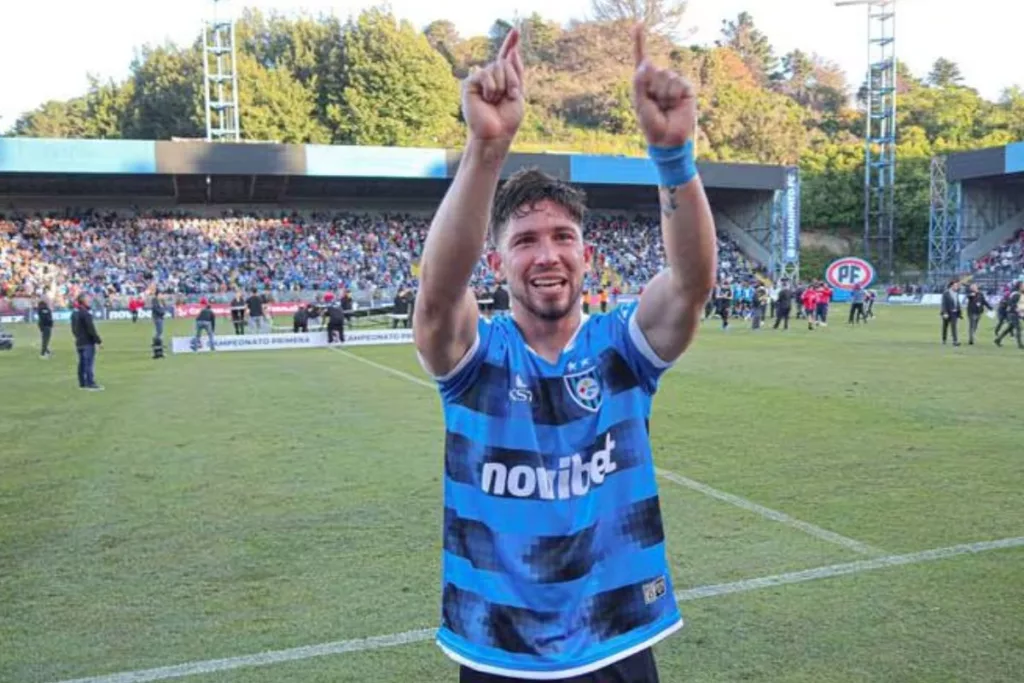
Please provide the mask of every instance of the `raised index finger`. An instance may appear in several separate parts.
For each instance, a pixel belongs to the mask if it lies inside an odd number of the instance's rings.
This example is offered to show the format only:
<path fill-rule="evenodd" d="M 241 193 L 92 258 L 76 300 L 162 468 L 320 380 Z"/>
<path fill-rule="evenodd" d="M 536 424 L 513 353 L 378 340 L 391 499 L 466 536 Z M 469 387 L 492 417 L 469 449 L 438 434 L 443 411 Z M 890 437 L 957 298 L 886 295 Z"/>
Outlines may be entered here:
<path fill-rule="evenodd" d="M 507 34 L 498 54 L 499 58 L 506 59 L 518 44 L 519 38 L 519 30 L 513 27 Z"/>
<path fill-rule="evenodd" d="M 638 67 L 642 64 L 646 57 L 645 50 L 645 38 L 644 27 L 642 23 L 637 23 L 632 30 L 634 42 L 634 54 L 635 66 Z"/>

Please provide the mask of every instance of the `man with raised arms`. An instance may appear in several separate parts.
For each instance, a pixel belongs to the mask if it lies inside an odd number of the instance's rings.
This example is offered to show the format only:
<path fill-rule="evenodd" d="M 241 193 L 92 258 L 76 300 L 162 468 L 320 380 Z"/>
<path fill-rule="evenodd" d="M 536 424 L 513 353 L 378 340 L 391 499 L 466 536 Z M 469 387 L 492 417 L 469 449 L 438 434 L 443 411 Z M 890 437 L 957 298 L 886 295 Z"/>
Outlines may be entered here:
<path fill-rule="evenodd" d="M 495 61 L 464 82 L 462 108 L 470 132 L 459 168 L 430 228 L 422 259 L 414 332 L 420 363 L 438 382 L 446 425 L 441 625 L 436 642 L 460 666 L 460 681 L 547 680 L 657 682 L 658 676 L 651 646 L 682 626 L 668 569 L 648 428 L 652 399 L 661 376 L 692 343 L 716 273 L 716 235 L 711 211 L 693 158 L 697 116 L 695 91 L 684 77 L 657 68 L 646 59 L 642 26 L 634 30 L 634 105 L 659 181 L 662 235 L 668 267 L 650 281 L 639 298 L 605 314 L 584 316 L 580 306 L 584 273 L 584 195 L 580 190 L 533 169 L 515 173 L 496 193 L 503 166 L 524 113 L 524 73 L 517 30 L 510 31 Z M 499 256 L 495 260 L 511 294 L 511 317 L 481 317 L 469 283 L 489 236 Z"/>

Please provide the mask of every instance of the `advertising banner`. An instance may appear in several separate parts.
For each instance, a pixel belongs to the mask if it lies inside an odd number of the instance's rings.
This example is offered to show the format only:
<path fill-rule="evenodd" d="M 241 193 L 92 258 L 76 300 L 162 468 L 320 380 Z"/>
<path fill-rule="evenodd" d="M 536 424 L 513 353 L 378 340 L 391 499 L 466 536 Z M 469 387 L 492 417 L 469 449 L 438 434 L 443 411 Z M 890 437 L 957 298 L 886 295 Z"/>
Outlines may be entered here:
<path fill-rule="evenodd" d="M 798 168 L 792 168 L 787 171 L 784 211 L 784 229 L 783 234 L 784 258 L 787 263 L 797 262 L 799 258 L 800 230 L 800 195 L 799 172 Z"/>
<path fill-rule="evenodd" d="M 282 314 L 293 315 L 304 302 L 276 302 L 263 305 L 264 309 L 269 312 L 271 316 Z M 194 303 L 178 304 L 174 308 L 174 316 L 180 318 L 195 318 L 203 308 L 202 304 Z M 211 303 L 210 307 L 216 316 L 221 317 L 230 317 L 231 307 L 229 303 Z"/>
<path fill-rule="evenodd" d="M 256 335 L 214 335 L 215 352 L 280 350 L 285 349 L 322 348 L 328 346 L 326 330 L 317 332 Z M 391 330 L 382 329 L 380 330 L 366 330 L 346 331 L 344 344 L 336 344 L 341 347 L 386 344 L 399 344 L 412 343 L 413 339 L 412 329 Z M 205 334 L 200 337 L 172 337 L 172 352 L 176 354 L 199 353 L 210 352 L 209 338 Z"/>
<path fill-rule="evenodd" d="M 828 284 L 835 289 L 851 291 L 857 286 L 865 290 L 875 278 L 875 269 L 868 261 L 855 257 L 843 257 L 832 262 L 826 269 L 825 278 Z"/>

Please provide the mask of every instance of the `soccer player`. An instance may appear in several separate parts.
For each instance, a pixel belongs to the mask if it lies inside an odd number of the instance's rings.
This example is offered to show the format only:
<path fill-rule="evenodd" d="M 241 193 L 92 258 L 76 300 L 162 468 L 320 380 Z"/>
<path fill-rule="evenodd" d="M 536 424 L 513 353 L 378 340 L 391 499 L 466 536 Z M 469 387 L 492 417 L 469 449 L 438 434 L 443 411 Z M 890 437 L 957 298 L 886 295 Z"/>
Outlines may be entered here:
<path fill-rule="evenodd" d="M 646 60 L 643 31 L 638 26 L 634 34 L 633 93 L 637 117 L 659 177 L 662 234 L 668 267 L 649 282 L 637 301 L 603 314 L 583 316 L 580 302 L 586 268 L 583 231 L 583 192 L 537 170 L 523 170 L 510 177 L 495 198 L 500 173 L 524 113 L 524 82 L 518 30 L 510 31 L 494 62 L 467 78 L 461 106 L 470 132 L 458 171 L 432 222 L 423 253 L 413 332 L 421 364 L 438 381 L 446 427 L 441 625 L 436 642 L 459 665 L 462 683 L 520 679 L 658 682 L 652 646 L 682 626 L 668 566 L 648 426 L 651 404 L 661 376 L 691 344 L 716 273 L 716 234 L 711 212 L 694 160 L 697 112 L 695 91 L 687 80 Z M 483 318 L 468 284 L 485 248 L 489 225 L 498 256 L 499 277 L 509 283 L 512 316 Z"/>

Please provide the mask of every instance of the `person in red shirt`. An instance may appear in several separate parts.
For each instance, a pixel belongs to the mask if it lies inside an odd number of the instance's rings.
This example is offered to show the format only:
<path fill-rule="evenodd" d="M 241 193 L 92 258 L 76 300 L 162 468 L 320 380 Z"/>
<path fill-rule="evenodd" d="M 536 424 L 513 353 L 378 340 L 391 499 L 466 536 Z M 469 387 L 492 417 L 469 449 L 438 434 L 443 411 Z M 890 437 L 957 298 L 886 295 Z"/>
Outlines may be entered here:
<path fill-rule="evenodd" d="M 816 315 L 817 323 L 822 326 L 827 326 L 827 319 L 829 306 L 832 298 L 832 290 L 826 283 L 822 282 L 817 289 Z"/>
<path fill-rule="evenodd" d="M 816 288 L 813 285 L 806 288 L 801 297 L 801 301 L 808 324 L 808 329 L 813 331 L 815 324 L 815 315 L 818 296 Z"/>

